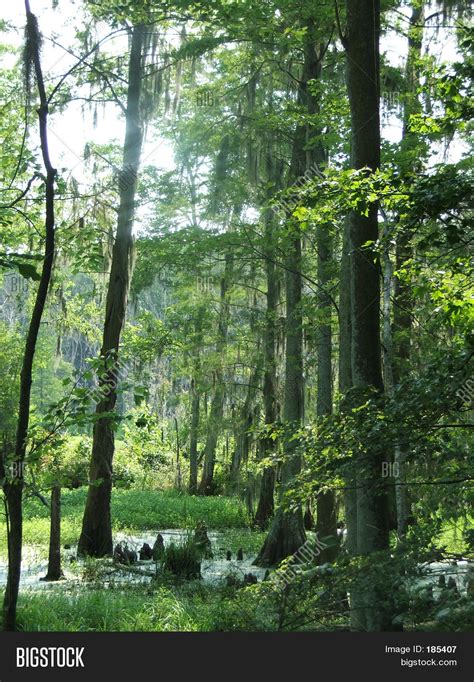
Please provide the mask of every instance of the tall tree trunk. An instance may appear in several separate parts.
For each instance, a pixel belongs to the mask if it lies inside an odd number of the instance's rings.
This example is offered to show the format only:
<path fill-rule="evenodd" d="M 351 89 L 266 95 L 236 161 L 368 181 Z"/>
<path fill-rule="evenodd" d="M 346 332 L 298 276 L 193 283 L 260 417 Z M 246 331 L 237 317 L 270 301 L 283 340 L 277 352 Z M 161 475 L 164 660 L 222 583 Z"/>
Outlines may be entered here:
<path fill-rule="evenodd" d="M 229 253 L 225 260 L 225 270 L 221 280 L 220 313 L 218 327 L 218 337 L 216 345 L 216 353 L 218 357 L 218 366 L 215 372 L 214 385 L 214 390 L 208 422 L 208 427 L 205 447 L 202 477 L 199 486 L 198 493 L 202 495 L 211 495 L 214 491 L 214 472 L 216 456 L 216 450 L 219 433 L 222 423 L 224 408 L 225 391 L 222 359 L 227 343 L 227 339 L 229 315 L 229 307 L 227 299 L 233 267 L 233 258 Z"/>
<path fill-rule="evenodd" d="M 297 225 L 289 218 L 290 237 L 289 235 L 285 261 L 286 305 L 286 338 L 285 383 L 283 418 L 287 431 L 284 444 L 285 460 L 281 468 L 281 483 L 279 493 L 279 506 L 274 517 L 264 544 L 255 562 L 257 566 L 270 566 L 275 564 L 295 552 L 306 540 L 301 506 L 294 510 L 286 510 L 283 506 L 284 499 L 295 478 L 301 471 L 302 460 L 298 450 L 298 441 L 292 437 L 292 433 L 302 427 L 304 416 L 303 339 L 303 319 L 301 306 L 302 292 L 302 247 Z M 311 113 L 315 110 L 315 102 L 309 90 L 308 83 L 319 77 L 321 70 L 321 61 L 314 38 L 314 23 L 310 18 L 307 22 L 307 32 L 305 41 L 303 71 L 298 84 L 298 103 L 301 108 Z M 314 133 L 309 126 L 300 124 L 296 127 L 288 180 L 290 184 L 302 177 L 309 168 L 312 160 L 312 154 L 306 150 Z"/>
<path fill-rule="evenodd" d="M 250 378 L 246 396 L 237 421 L 236 440 L 230 468 L 230 478 L 231 490 L 234 492 L 238 489 L 239 485 L 240 472 L 242 463 L 248 461 L 251 442 L 251 438 L 250 431 L 254 422 L 256 393 L 261 379 L 263 358 L 259 347 L 255 368 Z"/>
<path fill-rule="evenodd" d="M 193 375 L 191 383 L 191 414 L 190 437 L 190 468 L 189 493 L 193 495 L 197 493 L 198 476 L 198 445 L 200 414 L 200 392 L 199 387 L 201 368 L 200 348 L 202 343 L 202 326 L 203 312 L 199 308 L 195 322 L 195 355 L 194 360 Z"/>
<path fill-rule="evenodd" d="M 24 484 L 24 465 L 29 424 L 33 364 L 38 336 L 51 277 L 55 247 L 54 187 L 56 171 L 51 164 L 48 145 L 48 103 L 45 90 L 39 50 L 40 38 L 36 16 L 31 13 L 29 1 L 25 0 L 26 20 L 26 36 L 27 44 L 25 52 L 28 61 L 27 74 L 31 64 L 34 71 L 40 103 L 38 110 L 40 141 L 43 163 L 46 171 L 45 186 L 45 240 L 43 266 L 28 330 L 21 371 L 19 405 L 14 461 L 7 464 L 3 485 L 8 521 L 8 573 L 3 606 L 3 628 L 9 631 L 16 630 L 16 612 L 21 572 L 23 520 L 22 505 L 22 496 Z"/>
<path fill-rule="evenodd" d="M 383 342 L 383 377 L 386 395 L 393 399 L 394 394 L 393 355 L 392 303 L 393 285 L 393 267 L 390 252 L 389 226 L 384 215 L 384 228 L 383 226 L 385 246 L 382 256 L 383 280 L 383 295 L 382 299 L 383 321 L 383 330 L 382 334 Z M 396 515 L 396 487 L 392 486 L 393 478 L 389 477 L 388 500 L 389 526 L 390 530 L 397 527 Z M 394 461 L 397 457 L 397 446 L 394 447 Z"/>
<path fill-rule="evenodd" d="M 263 366 L 263 357 L 260 334 L 256 327 L 258 317 L 257 312 L 257 301 L 255 291 L 253 297 L 253 309 L 250 316 L 249 325 L 249 331 L 256 339 L 256 351 L 250 355 L 250 361 L 254 366 L 248 382 L 246 396 L 235 421 L 234 434 L 234 447 L 230 464 L 229 487 L 232 492 L 237 492 L 240 488 L 242 463 L 248 464 L 250 450 L 252 443 L 251 429 L 254 423 L 256 412 L 255 407 L 256 395 L 259 388 Z M 256 478 L 252 472 L 247 471 L 247 490 L 251 489 L 252 495 L 251 503 L 252 511 L 251 519 L 253 517 L 253 503 L 256 485 Z M 249 283 L 254 282 L 256 277 L 256 266 L 253 262 L 249 274 Z M 240 355 L 240 346 L 237 354 Z M 228 436 L 226 442 L 228 447 Z"/>
<path fill-rule="evenodd" d="M 109 416 L 99 417 L 105 413 L 113 413 L 117 398 L 117 385 L 119 373 L 118 362 L 120 339 L 124 323 L 129 292 L 134 248 L 132 232 L 134 215 L 137 180 L 143 137 L 139 106 L 143 75 L 143 51 L 145 28 L 142 24 L 132 28 L 131 50 L 129 64 L 125 138 L 123 152 L 123 164 L 119 183 L 120 199 L 116 236 L 113 249 L 101 353 L 105 367 L 99 382 L 103 395 L 96 408 L 98 419 L 94 426 L 89 488 L 78 547 L 78 554 L 100 557 L 112 554 L 112 536 L 110 508 L 112 485 L 112 466 L 114 451 L 114 430 Z"/>
<path fill-rule="evenodd" d="M 347 406 L 347 394 L 353 386 L 352 377 L 352 336 L 351 313 L 351 268 L 350 221 L 349 216 L 345 218 L 344 226 L 340 273 L 339 320 L 339 360 L 338 365 L 339 375 L 338 380 L 340 393 L 342 398 L 340 406 L 342 412 Z M 352 468 L 345 474 L 346 488 L 344 495 L 344 501 L 346 525 L 347 530 L 346 545 L 350 554 L 355 555 L 357 547 L 357 508 L 355 474 Z"/>
<path fill-rule="evenodd" d="M 419 139 L 418 135 L 410 131 L 410 116 L 421 109 L 417 91 L 419 84 L 419 62 L 422 50 L 424 6 L 424 1 L 413 3 L 408 36 L 408 53 L 406 65 L 406 78 L 408 89 L 405 99 L 403 114 L 403 132 L 401 145 L 402 153 L 406 155 L 407 171 L 412 173 L 420 162 L 413 158 Z M 393 382 L 398 383 L 407 373 L 410 357 L 413 302 L 409 285 L 395 276 L 393 323 Z M 401 538 L 406 534 L 411 514 L 411 507 L 408 487 L 406 483 L 406 466 L 407 448 L 396 445 L 393 458 L 398 465 L 398 476 L 396 480 L 395 490 L 397 514 L 397 532 Z M 405 232 L 398 235 L 396 245 L 396 259 L 395 268 L 398 273 L 412 257 L 411 234 Z M 402 172 L 406 171 L 402 161 Z"/>
<path fill-rule="evenodd" d="M 351 216 L 347 216 L 344 223 L 340 278 L 339 315 L 339 391 L 342 397 L 339 411 L 344 412 L 350 408 L 350 401 L 348 393 L 353 386 L 352 375 L 352 334 L 351 311 L 351 259 L 350 220 Z M 344 473 L 345 484 L 344 501 L 346 529 L 347 533 L 345 545 L 350 556 L 354 558 L 357 554 L 357 476 L 356 467 L 351 462 Z M 365 610 L 359 606 L 357 590 L 350 587 L 350 608 L 351 630 L 366 630 Z"/>
<path fill-rule="evenodd" d="M 194 496 L 197 492 L 198 470 L 198 437 L 199 429 L 200 407 L 200 395 L 199 390 L 196 384 L 196 378 L 193 377 L 191 391 L 191 417 L 190 440 L 190 470 L 189 493 Z"/>
<path fill-rule="evenodd" d="M 178 491 L 181 491 L 182 487 L 181 460 L 180 455 L 180 448 L 179 431 L 178 420 L 176 416 L 174 418 L 175 429 L 176 445 L 176 487 Z"/>
<path fill-rule="evenodd" d="M 347 14 L 347 30 L 345 40 L 348 90 L 351 114 L 351 164 L 354 169 L 368 168 L 374 171 L 380 166 L 379 70 L 380 1 L 346 0 Z M 380 338 L 380 281 L 379 262 L 375 251 L 367 243 L 375 244 L 378 239 L 378 207 L 376 202 L 370 204 L 366 216 L 353 211 L 351 218 L 351 244 L 352 248 L 351 279 L 352 369 L 353 383 L 365 400 L 365 389 L 372 388 L 381 394 L 383 390 Z M 384 456 L 384 451 L 371 449 L 357 461 L 357 553 L 365 557 L 377 551 L 388 549 L 389 543 L 387 494 L 381 475 L 381 467 Z M 363 585 L 357 580 L 353 588 L 359 602 L 364 602 L 367 630 L 387 630 L 391 622 L 390 614 L 383 604 L 384 593 L 379 586 L 382 581 L 369 581 L 367 575 Z"/>
<path fill-rule="evenodd" d="M 61 567 L 61 487 L 58 485 L 53 485 L 51 493 L 50 528 L 50 534 L 49 553 L 47 574 L 44 579 L 47 581 L 57 581 L 64 577 Z"/>
<path fill-rule="evenodd" d="M 332 251 L 332 243 L 329 225 L 320 225 L 317 237 L 318 263 L 318 308 L 320 315 L 326 319 L 319 322 L 318 344 L 317 351 L 317 418 L 324 418 L 332 413 L 332 340 L 331 309 L 332 301 L 327 290 L 331 279 L 330 271 Z M 336 496 L 334 490 L 328 490 L 319 493 L 317 499 L 317 511 L 316 530 L 319 539 L 328 546 L 322 550 L 317 560 L 321 564 L 335 560 L 338 550 Z"/>
<path fill-rule="evenodd" d="M 198 493 L 202 495 L 212 495 L 214 492 L 214 474 L 216 458 L 216 451 L 218 439 L 223 417 L 225 392 L 223 383 L 224 379 L 222 369 L 220 368 L 215 371 L 215 384 L 208 422 L 207 436 L 204 451 L 203 470 L 201 480 L 199 486 Z"/>
<path fill-rule="evenodd" d="M 264 342 L 264 375 L 263 394 L 265 426 L 269 427 L 276 422 L 277 418 L 276 398 L 277 394 L 276 357 L 276 325 L 278 309 L 278 287 L 276 267 L 274 257 L 274 231 L 273 227 L 274 217 L 268 209 L 265 216 L 265 232 L 266 254 L 265 264 L 267 285 Z M 274 514 L 275 467 L 266 465 L 262 473 L 259 499 L 254 521 L 260 528 L 265 528 Z M 259 443 L 259 458 L 262 460 L 266 459 L 276 446 L 275 440 L 266 435 Z M 272 163 L 269 158 L 267 165 Z M 272 177 L 273 173 L 268 173 Z"/>
<path fill-rule="evenodd" d="M 326 417 L 332 413 L 333 392 L 332 379 L 332 326 L 331 321 L 332 301 L 328 289 L 331 279 L 332 238 L 330 225 L 319 225 L 316 240 L 318 259 L 318 284 L 317 303 L 320 319 L 318 323 L 317 346 L 317 398 L 316 411 L 319 419 Z M 333 490 L 327 490 L 317 494 L 316 511 L 316 529 L 318 536 L 328 546 L 323 549 L 318 557 L 319 564 L 334 560 L 338 552 L 336 495 Z M 327 161 L 327 153 L 320 138 L 321 130 L 313 132 L 313 137 L 317 140 L 307 152 L 311 165 L 316 164 L 320 170 Z M 321 61 L 316 55 L 311 54 L 311 70 L 313 79 L 321 76 L 322 67 Z M 317 98 L 308 93 L 308 109 L 310 114 L 320 114 L 320 104 Z M 324 46 L 320 46 L 323 54 Z"/>
<path fill-rule="evenodd" d="M 260 566 L 273 566 L 295 552 L 305 541 L 306 537 L 304 527 L 302 510 L 299 505 L 296 510 L 285 509 L 286 494 L 294 479 L 301 472 L 301 456 L 298 451 L 298 441 L 291 436 L 302 426 L 304 414 L 303 343 L 302 316 L 301 302 L 302 296 L 302 257 L 301 240 L 297 226 L 291 225 L 292 236 L 288 238 L 285 261 L 286 321 L 285 333 L 286 337 L 284 401 L 283 408 L 283 419 L 286 431 L 283 444 L 285 459 L 281 467 L 281 481 L 279 491 L 279 505 L 273 519 L 263 546 L 254 563 Z M 290 177 L 292 181 L 302 175 L 298 170 L 304 167 L 304 143 L 305 131 L 298 127 L 293 152 Z"/>
<path fill-rule="evenodd" d="M 267 429 L 278 420 L 277 395 L 278 390 L 277 377 L 277 327 L 279 296 L 279 287 L 278 274 L 275 261 L 275 233 L 276 217 L 273 210 L 267 209 L 264 215 L 265 255 L 265 268 L 267 289 L 264 340 L 264 377 L 263 388 L 264 422 Z M 265 466 L 261 475 L 259 497 L 254 523 L 261 528 L 266 528 L 274 513 L 274 500 L 276 477 L 276 470 L 274 466 Z M 266 193 L 266 202 L 271 203 L 275 191 L 282 187 L 283 165 L 281 161 L 277 162 L 272 145 L 272 139 L 268 143 L 266 158 L 266 178 L 268 185 Z M 267 434 L 258 444 L 258 456 L 260 460 L 268 458 L 269 454 L 278 447 L 278 443 Z M 272 94 L 270 94 L 270 110 L 273 106 Z"/>
<path fill-rule="evenodd" d="M 293 433 L 301 427 L 304 412 L 303 395 L 302 324 L 301 295 L 302 291 L 301 274 L 301 242 L 299 236 L 292 241 L 286 261 L 286 339 L 285 384 L 283 418 L 287 431 L 284 442 L 285 458 L 281 468 L 281 482 L 279 492 L 279 505 L 272 522 L 264 544 L 255 562 L 258 566 L 273 566 L 288 556 L 296 552 L 306 539 L 304 528 L 302 511 L 300 506 L 295 510 L 289 510 L 284 507 L 286 495 L 294 480 L 301 470 L 301 456 L 298 451 L 298 441 L 292 437 Z"/>

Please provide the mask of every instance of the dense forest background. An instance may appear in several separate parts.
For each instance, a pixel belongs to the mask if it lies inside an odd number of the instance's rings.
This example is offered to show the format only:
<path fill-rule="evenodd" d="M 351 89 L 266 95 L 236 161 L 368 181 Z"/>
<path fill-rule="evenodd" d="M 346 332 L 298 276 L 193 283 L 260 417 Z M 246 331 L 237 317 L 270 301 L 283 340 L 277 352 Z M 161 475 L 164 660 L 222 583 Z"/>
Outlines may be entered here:
<path fill-rule="evenodd" d="M 26 0 L 1 21 L 0 120 L 0 421 L 1 447 L 0 589 L 4 591 L 3 628 L 9 630 L 466 630 L 473 626 L 473 503 L 474 305 L 472 203 L 472 24 L 467 2 L 403 1 L 174 0 Z"/>

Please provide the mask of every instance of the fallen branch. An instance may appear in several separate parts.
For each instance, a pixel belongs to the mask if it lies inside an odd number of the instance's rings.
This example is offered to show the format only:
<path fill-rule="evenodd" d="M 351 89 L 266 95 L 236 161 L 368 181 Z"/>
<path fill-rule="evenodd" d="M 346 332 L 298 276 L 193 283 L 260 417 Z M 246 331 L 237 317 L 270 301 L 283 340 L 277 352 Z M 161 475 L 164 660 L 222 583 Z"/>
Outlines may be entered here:
<path fill-rule="evenodd" d="M 148 570 L 143 570 L 138 566 L 131 566 L 133 565 L 128 566 L 121 564 L 113 564 L 114 568 L 121 571 L 141 575 L 147 577 L 152 577 L 152 578 L 156 577 L 156 573 Z"/>

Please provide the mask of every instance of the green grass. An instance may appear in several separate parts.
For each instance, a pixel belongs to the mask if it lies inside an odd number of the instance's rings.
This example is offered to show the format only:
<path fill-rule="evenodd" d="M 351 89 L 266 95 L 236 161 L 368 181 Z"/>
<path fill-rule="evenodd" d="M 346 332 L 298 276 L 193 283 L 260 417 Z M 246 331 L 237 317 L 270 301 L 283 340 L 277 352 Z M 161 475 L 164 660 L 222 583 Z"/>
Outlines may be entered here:
<path fill-rule="evenodd" d="M 241 529 L 225 529 L 218 540 L 216 550 L 216 556 L 220 555 L 225 556 L 225 551 L 230 550 L 235 554 L 239 548 L 243 548 L 244 554 L 258 554 L 264 542 L 267 533 L 259 530 Z"/>
<path fill-rule="evenodd" d="M 141 530 L 163 530 L 169 528 L 193 528 L 199 520 L 204 520 L 210 530 L 234 530 L 248 527 L 248 516 L 244 506 L 238 498 L 220 497 L 205 497 L 191 496 L 171 490 L 161 491 L 128 489 L 130 490 L 114 490 L 112 498 L 112 515 L 114 531 L 125 531 L 131 534 Z M 63 492 L 62 505 L 62 542 L 73 544 L 77 542 L 81 529 L 82 518 L 87 492 L 86 487 L 81 489 Z M 24 543 L 31 545 L 42 545 L 46 549 L 49 539 L 49 510 L 38 500 L 34 498 L 25 501 Z M 0 519 L 0 555 L 6 556 L 6 530 L 4 519 Z"/>
<path fill-rule="evenodd" d="M 219 588 L 206 586 L 197 581 L 181 585 L 158 584 L 154 587 L 118 586 L 106 589 L 91 588 L 78 590 L 52 590 L 24 592 L 20 594 L 18 616 L 19 628 L 25 631 L 104 631 L 162 631 L 268 630 L 276 628 L 273 617 L 266 609 L 256 609 L 255 597 L 249 589 L 236 592 L 229 588 Z"/>
<path fill-rule="evenodd" d="M 247 527 L 249 523 L 247 514 L 244 506 L 237 498 L 221 497 L 202 497 L 180 494 L 175 491 L 153 491 L 119 490 L 114 493 L 112 504 L 112 514 L 115 528 L 147 529 L 152 528 L 162 529 L 171 528 L 194 528 L 198 520 L 204 520 L 209 529 L 216 530 L 227 528 L 240 528 Z"/>
<path fill-rule="evenodd" d="M 79 591 L 55 591 L 21 593 L 19 601 L 18 618 L 20 629 L 27 631 L 150 631 L 197 630 L 196 625 L 183 605 L 170 589 L 162 589 L 150 596 L 144 588 L 120 588 L 107 589 L 83 589 Z"/>

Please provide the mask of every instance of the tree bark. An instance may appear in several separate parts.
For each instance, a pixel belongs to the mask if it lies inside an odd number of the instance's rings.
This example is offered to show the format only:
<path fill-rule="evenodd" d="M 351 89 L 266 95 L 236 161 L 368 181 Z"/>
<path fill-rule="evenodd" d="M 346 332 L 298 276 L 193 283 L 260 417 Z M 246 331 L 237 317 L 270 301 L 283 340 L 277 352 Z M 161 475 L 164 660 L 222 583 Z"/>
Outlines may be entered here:
<path fill-rule="evenodd" d="M 191 380 L 191 426 L 189 432 L 189 495 L 196 495 L 197 491 L 198 469 L 198 452 L 199 424 L 201 404 L 201 395 L 199 391 L 199 384 L 201 372 L 201 351 L 200 349 L 202 341 L 202 310 L 199 309 L 194 323 L 195 341 L 195 352 L 194 359 L 193 376 Z"/>
<path fill-rule="evenodd" d="M 279 279 L 275 261 L 275 235 L 276 217 L 272 209 L 267 208 L 264 214 L 265 258 L 265 268 L 267 288 L 264 339 L 264 372 L 263 391 L 264 423 L 266 428 L 270 428 L 278 419 L 277 395 L 278 391 L 277 374 L 277 327 L 279 296 Z M 262 473 L 260 482 L 259 499 L 254 520 L 255 525 L 263 529 L 267 526 L 274 513 L 274 501 L 276 477 L 276 466 L 265 466 Z M 271 204 L 275 193 L 282 185 L 283 165 L 281 161 L 276 161 L 272 140 L 267 141 L 266 165 L 265 163 L 267 187 L 265 198 L 267 204 Z M 267 459 L 270 453 L 278 447 L 278 442 L 267 434 L 260 441 L 258 445 L 258 456 L 260 460 Z M 272 109 L 272 93 L 270 99 L 270 109 Z"/>
<path fill-rule="evenodd" d="M 224 399 L 225 395 L 222 370 L 219 368 L 215 373 L 215 388 L 208 421 L 208 427 L 204 453 L 203 470 L 201 480 L 199 486 L 198 493 L 202 495 L 212 495 L 214 492 L 214 474 L 216 458 L 216 451 L 219 434 L 219 430 L 222 422 L 224 409 Z"/>
<path fill-rule="evenodd" d="M 191 391 L 191 417 L 190 440 L 190 469 L 189 494 L 194 495 L 197 493 L 198 470 L 198 437 L 199 429 L 200 407 L 200 394 L 196 383 L 197 379 L 193 377 Z"/>
<path fill-rule="evenodd" d="M 408 168 L 405 169 L 402 162 L 402 171 L 415 172 L 420 159 L 413 159 L 413 151 L 417 149 L 418 135 L 410 131 L 410 116 L 421 109 L 417 91 L 419 84 L 419 69 L 418 65 L 422 51 L 424 3 L 413 3 L 408 36 L 408 53 L 405 72 L 408 89 L 403 110 L 403 130 L 401 146 L 402 152 L 407 155 Z M 409 285 L 396 276 L 394 280 L 393 343 L 393 375 L 394 383 L 399 383 L 402 378 L 406 376 L 408 370 L 411 350 L 411 340 L 413 301 Z M 397 518 L 397 531 L 400 538 L 406 534 L 411 514 L 409 489 L 406 483 L 406 467 L 407 447 L 396 446 L 394 452 L 394 460 L 398 465 L 398 474 L 395 487 Z M 398 273 L 412 257 L 411 234 L 403 233 L 398 235 L 396 243 L 396 259 L 395 268 Z"/>
<path fill-rule="evenodd" d="M 332 327 L 330 318 L 332 302 L 327 290 L 331 279 L 330 272 L 332 253 L 332 243 L 329 225 L 320 225 L 317 236 L 318 264 L 318 293 L 317 297 L 318 309 L 321 316 L 327 318 L 323 321 L 319 321 L 317 356 L 317 418 L 324 418 L 332 413 L 333 392 L 332 387 Z M 318 563 L 322 564 L 334 560 L 338 552 L 337 520 L 336 507 L 336 496 L 334 490 L 327 490 L 318 494 L 317 499 L 317 509 L 316 530 L 319 540 L 327 544 L 318 557 Z"/>
<path fill-rule="evenodd" d="M 332 239 L 329 225 L 323 224 L 318 227 L 316 238 L 316 242 L 318 258 L 318 281 L 317 304 L 320 317 L 318 324 L 317 337 L 317 390 L 316 411 L 318 419 L 326 417 L 332 413 L 333 392 L 332 379 L 332 334 L 331 313 L 332 301 L 328 291 L 331 278 Z M 316 503 L 316 531 L 320 539 L 325 542 L 328 546 L 322 550 L 317 559 L 320 564 L 334 560 L 337 554 L 338 546 L 336 508 L 336 496 L 333 490 L 327 490 L 318 493 Z M 321 130 L 313 132 L 317 140 L 307 152 L 311 164 L 316 164 L 320 170 L 327 161 L 327 153 L 320 139 Z M 312 50 L 310 54 L 309 62 L 313 79 L 321 76 L 322 67 L 321 61 Z M 309 114 L 320 114 L 320 103 L 312 94 L 307 94 Z M 313 29 L 310 23 L 310 37 Z"/>
<path fill-rule="evenodd" d="M 215 372 L 214 391 L 208 422 L 208 427 L 204 454 L 203 471 L 198 493 L 202 495 L 212 495 L 214 491 L 214 472 L 219 431 L 222 421 L 224 409 L 225 390 L 222 363 L 222 359 L 227 343 L 229 312 L 229 307 L 227 299 L 233 267 L 232 255 L 228 254 L 225 260 L 225 270 L 221 280 L 220 313 L 218 325 L 218 337 L 216 345 L 216 353 L 218 357 L 218 365 Z"/>
<path fill-rule="evenodd" d="M 114 451 L 114 435 L 113 426 L 108 415 L 101 418 L 104 413 L 112 413 L 115 409 L 119 371 L 118 361 L 120 340 L 124 323 L 129 292 L 133 257 L 133 226 L 137 180 L 143 136 L 139 106 L 143 74 L 143 59 L 142 55 L 145 35 L 145 26 L 137 25 L 132 30 L 131 51 L 129 65 L 125 138 L 123 152 L 123 164 L 119 182 L 120 200 L 116 236 L 113 248 L 101 353 L 104 360 L 105 370 L 99 381 L 102 396 L 96 408 L 98 419 L 94 426 L 89 488 L 78 547 L 78 554 L 100 557 L 112 554 L 112 534 L 110 508 L 112 485 L 112 466 Z"/>
<path fill-rule="evenodd" d="M 51 496 L 50 525 L 50 537 L 48 567 L 47 574 L 43 580 L 48 581 L 58 581 L 64 577 L 61 567 L 61 488 L 58 484 L 52 487 Z"/>
<path fill-rule="evenodd" d="M 55 216 L 54 207 L 55 191 L 54 187 L 56 172 L 50 161 L 48 141 L 48 101 L 46 95 L 39 51 L 40 37 L 36 16 L 30 10 L 29 0 L 25 0 L 27 45 L 27 58 L 33 66 L 40 103 L 38 111 L 40 141 L 43 163 L 46 171 L 45 186 L 45 240 L 43 266 L 28 330 L 21 371 L 19 405 L 14 461 L 7 464 L 6 477 L 3 484 L 8 522 L 8 573 L 3 605 L 3 630 L 11 631 L 16 629 L 16 614 L 21 572 L 23 523 L 22 496 L 24 484 L 24 466 L 30 415 L 30 407 L 33 364 L 38 336 L 51 278 L 55 247 Z"/>
<path fill-rule="evenodd" d="M 276 357 L 276 324 L 278 309 L 278 288 L 277 275 L 274 256 L 274 233 L 273 224 L 274 218 L 269 209 L 265 216 L 265 229 L 266 257 L 265 265 L 267 286 L 264 343 L 264 371 L 263 394 L 265 427 L 269 427 L 277 421 L 277 411 L 276 398 L 277 394 Z M 266 465 L 262 473 L 259 498 L 254 523 L 261 528 L 265 528 L 274 513 L 275 467 Z M 275 441 L 267 435 L 259 442 L 259 460 L 265 460 L 276 446 Z"/>
<path fill-rule="evenodd" d="M 339 352 L 338 367 L 339 373 L 338 382 L 341 398 L 340 409 L 342 413 L 347 407 L 347 394 L 353 386 L 351 357 L 352 353 L 351 296 L 351 269 L 350 220 L 349 216 L 345 218 L 344 226 L 340 273 L 339 320 Z M 345 544 L 350 554 L 355 556 L 357 547 L 357 507 L 355 473 L 353 466 L 349 466 L 345 474 L 345 483 L 346 489 L 344 495 L 345 518 L 347 533 Z"/>
<path fill-rule="evenodd" d="M 248 461 L 251 442 L 251 436 L 250 431 L 254 422 L 255 406 L 256 395 L 261 378 L 262 370 L 262 355 L 259 347 L 255 368 L 249 380 L 249 384 L 244 402 L 241 409 L 237 425 L 234 451 L 232 457 L 230 473 L 230 485 L 233 492 L 237 492 L 239 485 L 240 472 L 242 463 Z"/>
<path fill-rule="evenodd" d="M 264 544 L 255 562 L 258 566 L 273 566 L 288 556 L 296 552 L 306 539 L 303 522 L 303 514 L 300 506 L 295 510 L 289 510 L 284 507 L 287 492 L 301 469 L 301 455 L 298 450 L 298 441 L 291 436 L 301 427 L 304 412 L 303 397 L 302 317 L 301 302 L 302 287 L 301 276 L 301 242 L 299 236 L 293 239 L 286 258 L 286 339 L 285 384 L 283 418 L 287 432 L 284 441 L 285 459 L 281 468 L 281 482 L 279 492 L 279 506 L 274 517 Z"/>
<path fill-rule="evenodd" d="M 176 445 L 176 486 L 178 491 L 181 491 L 182 485 L 181 464 L 180 453 L 180 449 L 179 430 L 177 417 L 175 415 L 174 420 L 175 427 Z"/>
<path fill-rule="evenodd" d="M 301 299 L 302 295 L 302 257 L 301 238 L 296 225 L 290 225 L 292 235 L 288 238 L 287 253 L 285 260 L 286 323 L 285 385 L 284 392 L 283 417 L 286 431 L 283 444 L 285 455 L 285 459 L 281 467 L 281 480 L 279 492 L 279 504 L 263 546 L 254 564 L 261 566 L 273 566 L 296 551 L 306 540 L 301 505 L 295 510 L 284 509 L 285 496 L 293 481 L 301 469 L 301 455 L 298 451 L 298 441 L 291 436 L 302 426 L 304 414 L 303 340 Z M 299 127 L 296 132 L 291 168 L 290 178 L 294 179 L 303 174 L 299 170 L 305 169 L 305 155 L 304 148 L 305 130 Z M 300 103 L 304 96 L 300 91 Z"/>
<path fill-rule="evenodd" d="M 346 0 L 347 14 L 347 29 L 345 39 L 348 90 L 351 114 L 351 164 L 354 169 L 368 168 L 373 172 L 380 166 L 379 65 L 380 5 L 379 0 L 368 3 L 363 0 Z M 383 393 L 380 338 L 380 269 L 376 252 L 367 243 L 375 244 L 379 237 L 377 210 L 377 202 L 372 202 L 368 208 L 368 216 L 352 212 L 350 225 L 352 253 L 351 276 L 352 376 L 354 385 L 366 398 L 366 390 L 372 388 L 379 394 Z M 382 451 L 372 449 L 358 459 L 357 466 L 357 551 L 359 555 L 367 556 L 380 550 L 388 550 L 389 543 L 387 493 L 381 474 L 381 466 L 385 456 Z M 382 606 L 384 593 L 366 578 L 362 588 L 360 580 L 355 582 L 353 591 L 357 596 L 357 601 L 364 604 L 366 626 L 369 631 L 389 629 L 391 620 L 388 610 Z"/>
<path fill-rule="evenodd" d="M 339 318 L 339 391 L 341 395 L 340 409 L 342 413 L 350 408 L 350 396 L 349 391 L 353 388 L 352 373 L 352 335 L 351 312 L 351 252 L 350 229 L 350 216 L 346 216 L 344 225 L 340 275 Z M 344 472 L 345 486 L 344 498 L 345 520 L 347 534 L 345 544 L 348 554 L 352 557 L 357 556 L 357 473 L 354 463 L 350 463 Z M 351 630 L 366 630 L 366 622 L 364 609 L 358 607 L 358 592 L 350 587 L 350 610 Z"/>
<path fill-rule="evenodd" d="M 202 331 L 204 309 L 199 307 L 194 324 L 194 344 L 195 348 L 193 374 L 191 385 L 191 414 L 190 437 L 190 470 L 189 493 L 194 495 L 197 494 L 198 478 L 198 446 L 199 432 L 201 395 L 200 390 L 201 366 L 201 348 L 203 337 L 203 329 Z"/>
<path fill-rule="evenodd" d="M 298 441 L 290 436 L 302 426 L 304 417 L 303 340 L 303 319 L 301 306 L 302 294 L 302 248 L 299 228 L 290 217 L 288 221 L 289 233 L 285 264 L 286 302 L 286 338 L 285 383 L 283 418 L 287 432 L 284 444 L 285 460 L 281 468 L 281 483 L 279 493 L 279 505 L 263 547 L 255 561 L 255 565 L 272 566 L 293 553 L 306 541 L 301 505 L 295 510 L 285 510 L 282 505 L 286 493 L 296 476 L 300 473 L 302 462 L 301 455 L 298 451 Z M 308 86 L 309 82 L 319 77 L 321 70 L 321 60 L 314 38 L 315 22 L 310 19 L 306 22 L 307 30 L 302 75 L 298 82 L 298 105 L 304 110 L 312 114 L 316 109 L 316 104 Z M 290 185 L 303 176 L 309 169 L 314 156 L 308 149 L 313 131 L 309 125 L 300 124 L 296 127 L 288 180 Z"/>

